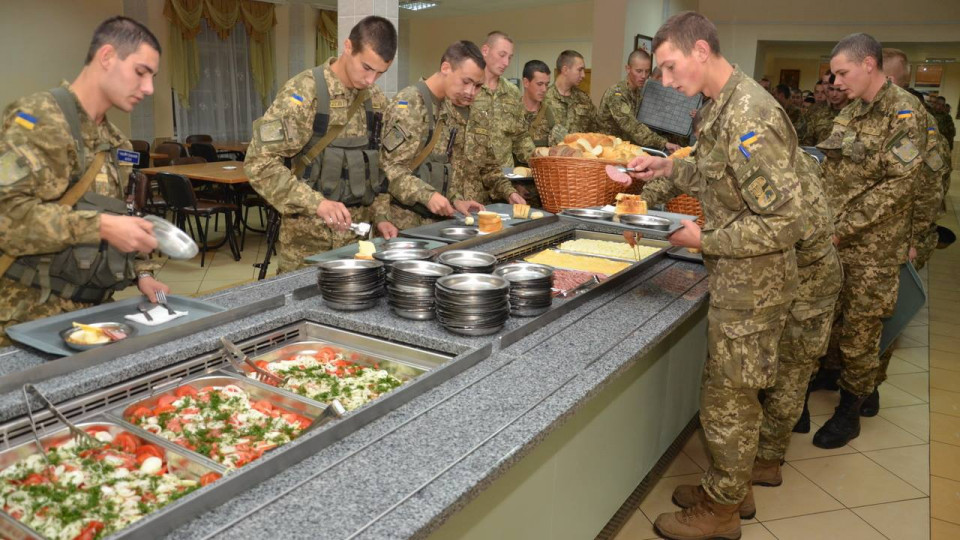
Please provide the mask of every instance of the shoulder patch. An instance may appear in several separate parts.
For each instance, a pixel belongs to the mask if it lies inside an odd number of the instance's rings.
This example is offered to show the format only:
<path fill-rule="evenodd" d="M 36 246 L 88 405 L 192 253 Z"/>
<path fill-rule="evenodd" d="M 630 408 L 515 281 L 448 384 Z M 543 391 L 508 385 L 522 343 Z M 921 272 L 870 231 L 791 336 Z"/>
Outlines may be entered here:
<path fill-rule="evenodd" d="M 383 148 L 389 153 L 394 151 L 398 147 L 407 140 L 407 135 L 400 126 L 394 126 L 387 135 L 383 138 L 382 143 Z"/>
<path fill-rule="evenodd" d="M 901 163 L 906 164 L 910 163 L 920 155 L 919 150 L 917 148 L 907 135 L 906 133 L 902 133 L 890 144 L 890 149 L 894 155 Z"/>
<path fill-rule="evenodd" d="M 121 163 L 128 163 L 134 165 L 138 165 L 140 162 L 140 154 L 134 151 L 123 149 L 117 149 L 116 153 L 117 161 Z"/>
<path fill-rule="evenodd" d="M 401 100 L 396 103 L 396 108 L 399 109 L 404 109 L 408 108 L 408 102 L 404 100 Z"/>
<path fill-rule="evenodd" d="M 758 137 L 753 130 L 739 137 L 740 138 L 740 143 L 738 147 L 739 151 L 743 154 L 745 158 L 749 160 L 751 158 L 751 154 L 749 150 L 750 146 L 758 141 Z"/>
<path fill-rule="evenodd" d="M 939 171 L 944 167 L 944 162 L 939 152 L 930 152 L 925 157 L 924 161 L 931 170 L 935 172 Z"/>
<path fill-rule="evenodd" d="M 778 199 L 778 192 L 769 183 L 761 170 L 756 175 L 747 182 L 745 189 L 747 195 L 753 199 L 759 209 L 764 210 L 769 209 Z"/>
<path fill-rule="evenodd" d="M 900 110 L 897 114 L 897 119 L 903 119 L 910 118 L 914 115 L 913 114 L 912 110 Z"/>
<path fill-rule="evenodd" d="M 28 175 L 30 171 L 25 159 L 20 157 L 14 150 L 9 150 L 0 156 L 0 186 L 6 186 L 14 184 Z"/>
<path fill-rule="evenodd" d="M 34 129 L 34 127 L 37 121 L 37 118 L 27 113 L 22 111 L 18 111 L 15 117 L 15 123 L 26 129 L 30 130 Z"/>
<path fill-rule="evenodd" d="M 285 127 L 281 120 L 272 120 L 274 121 L 265 122 L 260 124 L 257 130 L 257 134 L 261 142 L 266 143 L 278 142 L 286 139 Z"/>
<path fill-rule="evenodd" d="M 294 93 L 290 96 L 289 100 L 291 104 L 296 105 L 298 106 L 303 104 L 304 102 L 304 98 L 298 94 Z"/>

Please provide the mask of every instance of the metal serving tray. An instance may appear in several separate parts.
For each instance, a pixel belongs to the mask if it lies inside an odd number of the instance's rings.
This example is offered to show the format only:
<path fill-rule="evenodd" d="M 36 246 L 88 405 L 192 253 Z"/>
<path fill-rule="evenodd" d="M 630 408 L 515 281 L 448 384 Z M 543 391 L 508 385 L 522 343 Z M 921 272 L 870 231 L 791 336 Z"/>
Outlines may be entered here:
<path fill-rule="evenodd" d="M 687 248 L 679 246 L 674 246 L 666 252 L 666 255 L 671 258 L 702 264 L 704 263 L 702 253 L 691 253 Z"/>
<path fill-rule="evenodd" d="M 698 218 L 695 216 L 655 210 L 649 210 L 647 214 L 648 215 L 670 219 L 672 223 L 670 227 L 666 230 L 640 227 L 628 225 L 620 222 L 616 215 L 612 219 L 595 219 L 570 216 L 565 212 L 560 215 L 565 219 L 594 223 L 615 227 L 620 229 L 635 230 L 639 231 L 646 235 L 656 239 L 663 239 L 676 230 L 682 228 L 680 221 L 683 219 L 694 221 Z M 598 210 L 603 207 L 591 207 L 590 209 Z"/>
<path fill-rule="evenodd" d="M 333 260 L 347 258 L 353 258 L 358 251 L 359 244 L 355 242 L 346 246 L 306 257 L 305 260 L 310 263 L 318 263 Z M 445 246 L 449 241 L 426 240 L 426 245 L 425 249 L 434 249 L 440 247 Z M 385 239 L 377 237 L 372 240 L 378 251 L 385 249 L 384 246 Z"/>
<path fill-rule="evenodd" d="M 102 416 L 98 415 L 76 424 L 81 429 L 92 426 L 103 427 L 114 436 L 125 430 L 138 437 L 143 441 L 160 446 L 165 452 L 165 458 L 169 472 L 186 479 L 199 480 L 201 476 L 210 472 L 222 473 L 222 468 L 210 466 L 206 459 L 198 459 L 191 453 L 158 437 L 146 436 L 127 426 Z M 0 470 L 5 469 L 18 461 L 40 452 L 32 437 L 22 438 L 19 444 L 0 452 Z M 0 511 L 0 534 L 5 538 L 31 538 L 42 539 L 43 537 L 5 512 Z M 40 441 L 45 449 L 71 439 L 71 434 L 65 426 L 53 432 L 41 436 Z M 175 505 L 175 500 L 163 508 Z M 122 529 L 119 533 L 124 534 Z"/>
<path fill-rule="evenodd" d="M 214 314 L 226 311 L 224 308 L 208 302 L 175 295 L 167 295 L 168 303 L 175 311 L 189 311 L 187 315 L 157 326 L 142 325 L 124 318 L 124 315 L 138 314 L 137 305 L 145 299 L 141 296 L 107 303 L 76 311 L 18 324 L 7 329 L 7 334 L 16 341 L 54 355 L 67 356 L 75 355 L 81 352 L 70 348 L 61 339 L 60 332 L 70 327 L 74 321 L 86 324 L 108 322 L 120 322 L 128 324 L 135 328 L 139 337 L 164 331 L 171 328 L 194 322 Z M 109 343 L 103 347 L 114 345 Z"/>
<path fill-rule="evenodd" d="M 447 245 L 458 241 L 441 235 L 441 229 L 452 227 L 469 227 L 477 230 L 477 213 L 472 213 L 475 221 L 473 225 L 465 225 L 461 219 L 449 219 L 401 231 L 400 236 L 412 238 L 417 238 L 442 242 Z M 511 216 L 511 219 L 502 219 L 503 230 L 537 220 L 531 219 L 513 218 L 513 205 L 504 203 L 494 203 L 485 206 L 487 211 Z M 543 219 L 554 215 L 542 209 L 531 208 L 530 213 L 539 212 L 543 213 Z"/>
<path fill-rule="evenodd" d="M 616 234 L 581 230 L 572 230 L 572 236 L 560 239 L 545 245 L 540 244 L 540 248 L 523 253 L 518 259 L 550 249 L 579 256 L 590 257 L 624 263 L 632 263 L 628 267 L 616 274 L 619 274 L 629 270 L 639 263 L 662 256 L 671 245 L 666 241 L 644 238 L 638 240 L 638 245 L 659 248 L 656 252 L 638 261 L 633 260 L 560 249 L 559 245 L 566 241 L 580 239 L 587 239 L 627 243 L 623 236 Z"/>
<path fill-rule="evenodd" d="M 134 430 L 136 434 L 145 438 L 155 438 L 165 440 L 161 437 L 153 435 L 129 420 L 131 413 L 140 406 L 154 408 L 161 396 L 173 394 L 178 387 L 191 386 L 198 390 L 206 386 L 223 386 L 231 384 L 240 388 L 250 396 L 252 400 L 266 400 L 275 406 L 305 416 L 313 422 L 321 415 L 325 407 L 312 400 L 309 400 L 288 392 L 280 392 L 270 386 L 248 378 L 233 372 L 217 371 L 211 374 L 189 379 L 175 386 L 146 398 L 136 399 L 108 411 L 107 414 L 120 420 Z M 192 456 L 199 456 L 205 459 L 210 459 L 183 447 L 182 451 Z M 167 440 L 167 444 L 177 444 Z"/>

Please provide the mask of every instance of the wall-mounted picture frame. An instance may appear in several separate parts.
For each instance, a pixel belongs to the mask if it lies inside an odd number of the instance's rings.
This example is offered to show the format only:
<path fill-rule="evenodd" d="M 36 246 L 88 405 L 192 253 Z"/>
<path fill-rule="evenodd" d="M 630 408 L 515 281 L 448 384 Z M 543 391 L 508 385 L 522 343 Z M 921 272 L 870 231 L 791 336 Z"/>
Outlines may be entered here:
<path fill-rule="evenodd" d="M 652 45 L 652 37 L 640 34 L 636 34 L 634 41 L 634 50 L 641 49 L 652 55 L 653 54 Z"/>

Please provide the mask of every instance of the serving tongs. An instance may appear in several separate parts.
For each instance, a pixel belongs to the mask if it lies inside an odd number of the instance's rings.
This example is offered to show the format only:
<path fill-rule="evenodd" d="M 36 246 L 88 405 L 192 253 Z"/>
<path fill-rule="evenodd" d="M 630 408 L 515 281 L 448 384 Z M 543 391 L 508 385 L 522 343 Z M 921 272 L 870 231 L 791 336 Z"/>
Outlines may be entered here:
<path fill-rule="evenodd" d="M 242 364 L 246 364 L 254 373 L 258 381 L 278 387 L 282 386 L 288 380 L 257 366 L 236 344 L 221 336 L 221 340 L 227 360 L 241 373 L 245 371 Z M 328 403 L 319 417 L 300 434 L 305 433 L 322 424 L 325 419 L 340 419 L 347 410 L 336 398 Z"/>
<path fill-rule="evenodd" d="M 49 463 L 46 451 L 41 443 L 33 413 L 28 392 L 33 393 L 54 416 L 69 429 L 73 441 L 82 449 L 93 449 L 100 448 L 104 446 L 101 442 L 69 421 L 54 405 L 54 404 L 35 387 L 31 384 L 27 382 L 22 388 L 28 414 L 28 418 L 30 423 L 35 442 L 45 460 Z"/>

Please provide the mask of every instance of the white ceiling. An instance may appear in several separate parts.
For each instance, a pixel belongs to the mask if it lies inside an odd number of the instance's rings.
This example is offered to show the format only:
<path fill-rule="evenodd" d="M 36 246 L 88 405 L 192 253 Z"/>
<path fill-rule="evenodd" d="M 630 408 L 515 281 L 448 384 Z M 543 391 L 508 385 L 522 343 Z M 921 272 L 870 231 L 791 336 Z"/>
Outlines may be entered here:
<path fill-rule="evenodd" d="M 429 18 L 459 16 L 471 15 L 516 9 L 582 2 L 586 0 L 434 0 L 440 3 L 437 7 L 417 12 L 413 12 L 400 8 L 400 18 Z M 275 3 L 282 4 L 308 4 L 318 8 L 336 10 L 337 0 L 270 0 Z"/>

